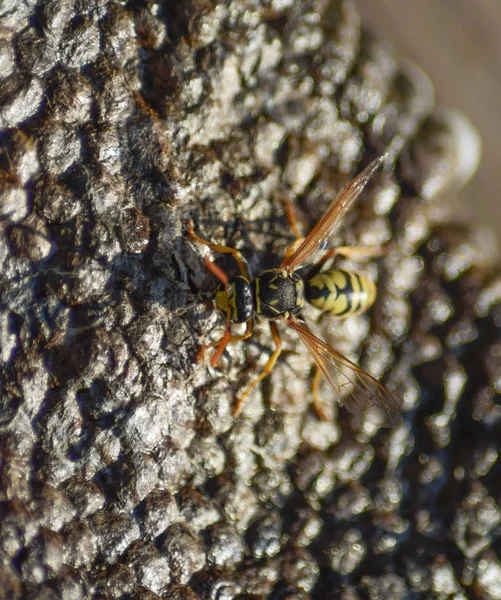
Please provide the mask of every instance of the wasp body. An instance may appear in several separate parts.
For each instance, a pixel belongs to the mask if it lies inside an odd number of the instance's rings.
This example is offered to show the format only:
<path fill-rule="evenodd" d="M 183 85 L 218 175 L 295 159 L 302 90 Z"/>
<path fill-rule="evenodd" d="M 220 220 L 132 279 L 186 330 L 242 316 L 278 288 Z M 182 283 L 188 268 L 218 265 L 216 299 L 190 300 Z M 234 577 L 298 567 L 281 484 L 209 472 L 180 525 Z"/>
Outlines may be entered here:
<path fill-rule="evenodd" d="M 215 298 L 215 304 L 225 314 L 230 307 L 232 324 L 245 323 L 255 314 L 270 320 L 277 320 L 299 315 L 304 307 L 305 299 L 316 308 L 332 316 L 343 317 L 362 313 L 369 309 L 375 301 L 377 293 L 375 283 L 360 273 L 337 269 L 333 269 L 315 274 L 310 278 L 304 279 L 296 273 L 290 273 L 283 269 L 266 270 L 252 282 L 241 275 L 228 280 L 229 293 L 222 284 L 218 287 Z"/>
<path fill-rule="evenodd" d="M 382 384 L 314 335 L 300 318 L 306 300 L 319 309 L 333 316 L 344 317 L 361 313 L 371 307 L 376 297 L 376 286 L 370 279 L 358 273 L 339 269 L 322 270 L 325 261 L 336 253 L 348 255 L 349 248 L 329 250 L 324 257 L 314 268 L 314 273 L 304 278 L 297 272 L 348 211 L 384 158 L 380 157 L 370 164 L 346 189 L 339 199 L 334 200 L 325 214 L 309 235 L 289 248 L 279 268 L 264 271 L 254 279 L 250 277 L 245 260 L 238 250 L 214 244 L 196 235 L 190 220 L 188 233 L 195 242 L 209 246 L 215 252 L 232 254 L 239 267 L 240 275 L 229 278 L 223 270 L 206 257 L 205 265 L 222 282 L 215 294 L 215 305 L 226 314 L 227 325 L 225 333 L 220 341 L 202 348 L 201 353 L 210 346 L 218 346 L 210 362 L 215 366 L 228 343 L 249 338 L 252 334 L 254 315 L 269 320 L 275 347 L 262 372 L 246 389 L 237 400 L 234 412 L 235 417 L 239 412 L 243 401 L 254 386 L 271 372 L 281 351 L 281 343 L 276 323 L 280 321 L 295 330 L 314 358 L 319 373 L 323 375 L 334 390 L 339 393 L 339 401 L 345 404 L 353 413 L 360 414 L 373 407 L 378 408 L 386 425 L 394 425 L 401 421 L 400 406 Z M 231 335 L 232 323 L 247 323 L 244 335 Z M 318 378 L 314 391 L 315 408 L 320 417 L 325 418 L 318 396 Z"/>

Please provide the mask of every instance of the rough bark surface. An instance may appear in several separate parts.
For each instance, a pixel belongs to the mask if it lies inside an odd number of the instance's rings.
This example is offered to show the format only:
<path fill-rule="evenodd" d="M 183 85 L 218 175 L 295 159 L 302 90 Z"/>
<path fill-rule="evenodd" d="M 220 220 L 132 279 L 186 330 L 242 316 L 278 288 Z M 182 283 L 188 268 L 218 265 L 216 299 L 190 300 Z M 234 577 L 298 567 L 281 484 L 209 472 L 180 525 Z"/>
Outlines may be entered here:
<path fill-rule="evenodd" d="M 500 597 L 500 436 L 501 279 L 489 266 L 480 242 L 468 228 L 450 225 L 440 192 L 461 180 L 457 133 L 442 112 L 435 112 L 428 79 L 363 30 L 351 0 L 129 3 L 53 1 L 49 2 L 6 2 L 1 6 L 0 73 L 0 561 L 0 598 L 291 599 L 442 597 Z M 404 424 L 392 432 L 365 424 L 361 430 L 331 398 L 329 423 L 319 422 L 310 404 L 311 363 L 292 332 L 282 331 L 285 351 L 275 371 L 249 399 L 239 420 L 230 417 L 235 395 L 270 355 L 271 339 L 264 323 L 250 341 L 230 347 L 217 371 L 194 361 L 201 344 L 220 335 L 222 320 L 210 305 L 215 283 L 202 264 L 205 250 L 185 238 L 186 218 L 193 217 L 202 236 L 242 249 L 253 271 L 275 265 L 292 238 L 279 197 L 285 194 L 298 206 L 299 221 L 306 231 L 354 174 L 385 150 L 389 159 L 331 241 L 335 244 L 375 245 L 393 242 L 387 257 L 357 267 L 378 282 L 379 300 L 371 314 L 333 322 L 307 310 L 306 317 L 327 341 L 382 379 L 403 403 Z"/>

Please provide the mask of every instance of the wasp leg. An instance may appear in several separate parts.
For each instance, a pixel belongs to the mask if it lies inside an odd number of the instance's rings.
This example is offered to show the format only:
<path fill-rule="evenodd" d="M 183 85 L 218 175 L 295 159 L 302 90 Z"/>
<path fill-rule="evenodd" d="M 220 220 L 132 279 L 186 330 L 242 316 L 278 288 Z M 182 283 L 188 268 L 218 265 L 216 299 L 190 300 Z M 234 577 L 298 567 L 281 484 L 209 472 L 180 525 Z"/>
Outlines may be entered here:
<path fill-rule="evenodd" d="M 352 247 L 348 246 L 338 247 L 332 250 L 334 251 L 333 255 L 343 256 L 347 258 L 358 259 L 382 257 L 388 253 L 391 248 L 390 244 L 385 246 Z"/>
<path fill-rule="evenodd" d="M 343 246 L 345 247 L 340 247 L 332 248 L 326 251 L 319 260 L 315 263 L 314 268 L 309 274 L 310 278 L 321 272 L 324 265 L 328 260 L 337 256 L 342 256 L 346 258 L 357 259 L 381 257 L 388 253 L 390 246 L 357 247 Z"/>
<path fill-rule="evenodd" d="M 253 319 L 247 321 L 245 333 L 241 335 L 232 335 L 231 330 L 231 323 L 228 312 L 225 332 L 220 340 L 204 345 L 200 348 L 195 360 L 198 362 L 202 359 L 206 351 L 211 348 L 216 347 L 218 348 L 214 353 L 211 359 L 211 366 L 216 367 L 219 360 L 228 344 L 239 341 L 245 340 L 252 336 L 253 330 Z"/>
<path fill-rule="evenodd" d="M 281 199 L 284 209 L 286 217 L 297 239 L 302 241 L 304 237 L 301 233 L 298 224 L 294 205 L 286 195 L 282 195 Z"/>
<path fill-rule="evenodd" d="M 312 392 L 314 403 L 314 407 L 317 414 L 319 418 L 323 421 L 327 421 L 328 418 L 321 405 L 320 395 L 319 390 L 322 377 L 322 371 L 317 367 L 315 367 L 315 372 L 312 383 Z"/>
<path fill-rule="evenodd" d="M 227 326 L 223 337 L 217 342 L 203 346 L 199 352 L 199 355 L 204 353 L 207 348 L 217 346 L 217 349 L 214 353 L 211 359 L 211 366 L 216 367 L 217 363 L 222 355 L 227 345 L 234 342 L 245 340 L 252 336 L 253 330 L 253 320 L 252 318 L 247 321 L 246 330 L 243 335 L 231 335 L 231 323 L 228 316 L 227 318 Z"/>
<path fill-rule="evenodd" d="M 280 198 L 283 205 L 286 217 L 297 239 L 287 248 L 285 253 L 284 260 L 291 256 L 304 241 L 304 237 L 301 233 L 298 225 L 297 218 L 295 212 L 295 206 L 287 196 L 284 195 Z"/>
<path fill-rule="evenodd" d="M 236 417 L 240 414 L 241 408 L 248 395 L 255 386 L 264 378 L 271 373 L 280 354 L 282 349 L 281 344 L 281 340 L 279 335 L 277 326 L 275 322 L 270 322 L 270 327 L 273 339 L 275 345 L 275 349 L 273 353 L 269 358 L 260 375 L 254 379 L 237 399 L 233 412 L 233 416 Z"/>
<path fill-rule="evenodd" d="M 228 289 L 228 277 L 225 271 L 213 262 L 210 258 L 206 256 L 204 260 L 205 267 L 223 284 L 226 289 Z"/>
<path fill-rule="evenodd" d="M 236 262 L 242 275 L 247 279 L 249 279 L 249 275 L 245 260 L 241 253 L 237 250 L 233 248 L 212 243 L 198 236 L 194 231 L 193 221 L 190 219 L 188 222 L 188 228 L 187 233 L 191 239 L 197 243 L 208 246 L 213 252 L 226 253 L 232 254 L 232 255 Z M 215 270 L 209 269 L 212 272 L 219 278 Z M 226 285 L 224 281 L 221 282 Z"/>

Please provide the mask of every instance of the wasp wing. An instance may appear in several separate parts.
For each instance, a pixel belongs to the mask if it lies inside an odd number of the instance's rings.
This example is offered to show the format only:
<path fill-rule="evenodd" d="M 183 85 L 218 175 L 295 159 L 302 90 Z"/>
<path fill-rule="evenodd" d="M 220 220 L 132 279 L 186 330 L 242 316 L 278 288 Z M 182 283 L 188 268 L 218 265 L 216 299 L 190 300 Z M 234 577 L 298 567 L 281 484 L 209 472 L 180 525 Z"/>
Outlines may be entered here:
<path fill-rule="evenodd" d="M 335 392 L 342 397 L 338 400 L 357 416 L 361 416 L 375 406 L 384 418 L 384 426 L 391 427 L 401 424 L 402 418 L 400 405 L 384 386 L 368 373 L 350 361 L 340 353 L 318 338 L 309 330 L 305 324 L 290 318 L 285 323 L 297 332 L 301 339 L 313 356 L 317 365 Z"/>
<path fill-rule="evenodd" d="M 281 267 L 291 271 L 298 269 L 308 258 L 318 246 L 333 230 L 339 223 L 358 197 L 378 167 L 382 164 L 386 155 L 382 155 L 376 159 L 357 176 L 348 186 L 339 198 L 333 201 L 322 218 L 313 229 L 296 250 L 282 262 Z"/>

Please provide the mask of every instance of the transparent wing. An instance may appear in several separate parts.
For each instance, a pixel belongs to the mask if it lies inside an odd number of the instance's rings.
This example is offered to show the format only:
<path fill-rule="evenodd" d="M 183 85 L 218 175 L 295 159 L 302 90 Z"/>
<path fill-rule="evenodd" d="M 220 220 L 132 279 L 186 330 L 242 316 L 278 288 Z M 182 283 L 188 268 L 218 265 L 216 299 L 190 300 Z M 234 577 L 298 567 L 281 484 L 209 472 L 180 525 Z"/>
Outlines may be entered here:
<path fill-rule="evenodd" d="M 383 417 L 385 426 L 392 427 L 401 423 L 402 419 L 400 405 L 384 386 L 373 377 L 314 335 L 305 325 L 290 317 L 285 323 L 297 332 L 301 339 L 313 356 L 317 365 L 335 392 L 342 397 L 338 400 L 357 416 L 361 416 L 371 408 L 376 407 Z"/>
<path fill-rule="evenodd" d="M 308 258 L 318 246 L 333 230 L 339 223 L 358 197 L 376 170 L 382 163 L 386 155 L 382 155 L 376 159 L 351 182 L 340 197 L 334 200 L 322 218 L 293 254 L 288 257 L 282 262 L 281 267 L 292 271 L 298 269 Z"/>

